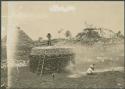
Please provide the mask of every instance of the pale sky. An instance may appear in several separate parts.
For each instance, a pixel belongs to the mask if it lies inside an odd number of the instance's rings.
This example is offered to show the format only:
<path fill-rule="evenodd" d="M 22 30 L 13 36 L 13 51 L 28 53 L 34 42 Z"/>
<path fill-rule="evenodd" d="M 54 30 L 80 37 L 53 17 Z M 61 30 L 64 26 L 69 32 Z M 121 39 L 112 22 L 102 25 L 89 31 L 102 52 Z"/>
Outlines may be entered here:
<path fill-rule="evenodd" d="M 122 1 L 2 1 L 2 33 L 5 34 L 7 29 L 8 30 L 16 29 L 16 26 L 20 26 L 22 30 L 28 34 L 33 40 L 37 40 L 39 38 L 37 37 L 42 37 L 45 39 L 46 39 L 46 35 L 49 31 L 51 33 L 53 38 L 55 38 L 59 37 L 58 33 L 57 32 L 58 30 L 63 29 L 62 33 L 60 34 L 62 38 L 65 35 L 63 35 L 66 30 L 70 30 L 72 32 L 73 36 L 80 32 L 85 28 L 85 24 L 83 23 L 87 22 L 89 24 L 93 24 L 94 27 L 101 27 L 110 29 L 116 32 L 120 30 L 123 32 L 124 32 L 124 2 Z M 11 23 L 11 27 L 9 27 L 10 25 Z"/>

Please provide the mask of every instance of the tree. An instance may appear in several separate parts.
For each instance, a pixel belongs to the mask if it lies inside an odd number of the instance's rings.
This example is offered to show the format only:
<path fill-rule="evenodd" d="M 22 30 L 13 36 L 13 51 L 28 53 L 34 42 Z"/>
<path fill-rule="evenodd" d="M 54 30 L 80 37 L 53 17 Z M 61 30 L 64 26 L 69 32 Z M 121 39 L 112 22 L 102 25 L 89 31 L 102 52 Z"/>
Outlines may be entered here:
<path fill-rule="evenodd" d="M 83 32 L 78 33 L 76 36 L 77 40 L 79 40 L 86 43 L 92 43 L 98 41 L 98 40 L 100 37 L 99 33 L 95 31 L 97 29 L 93 28 L 87 28 L 83 30 Z"/>
<path fill-rule="evenodd" d="M 57 31 L 59 36 L 60 39 L 60 35 L 64 29 L 61 29 Z"/>
<path fill-rule="evenodd" d="M 121 32 L 122 31 L 119 31 L 116 33 L 117 37 L 121 38 L 125 38 L 124 37 Z"/>
<path fill-rule="evenodd" d="M 65 33 L 66 38 L 71 39 L 71 33 L 68 29 Z"/>
<path fill-rule="evenodd" d="M 96 39 L 100 38 L 100 34 L 99 36 L 98 32 L 94 31 L 97 29 L 92 28 L 89 28 L 85 29 L 87 32 L 87 36 L 88 38 L 96 40 Z"/>
<path fill-rule="evenodd" d="M 39 37 L 38 41 L 41 42 L 42 42 L 43 38 L 41 37 Z"/>

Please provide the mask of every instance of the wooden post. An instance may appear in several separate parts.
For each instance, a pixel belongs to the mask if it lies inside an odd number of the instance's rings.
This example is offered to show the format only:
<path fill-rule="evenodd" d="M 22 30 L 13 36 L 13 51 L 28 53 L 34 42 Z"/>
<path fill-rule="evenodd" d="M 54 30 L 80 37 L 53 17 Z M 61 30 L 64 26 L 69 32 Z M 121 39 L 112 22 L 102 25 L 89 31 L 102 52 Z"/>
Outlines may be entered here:
<path fill-rule="evenodd" d="M 69 62 L 72 63 L 71 54 L 69 57 Z"/>
<path fill-rule="evenodd" d="M 41 68 L 39 68 L 41 64 L 41 59 L 40 61 L 41 56 L 39 56 L 38 60 L 38 64 L 36 72 L 37 72 L 38 75 L 39 73 L 39 69 Z"/>
<path fill-rule="evenodd" d="M 40 77 L 42 77 L 44 68 L 45 57 L 45 53 L 43 56 L 42 67 L 40 74 Z"/>

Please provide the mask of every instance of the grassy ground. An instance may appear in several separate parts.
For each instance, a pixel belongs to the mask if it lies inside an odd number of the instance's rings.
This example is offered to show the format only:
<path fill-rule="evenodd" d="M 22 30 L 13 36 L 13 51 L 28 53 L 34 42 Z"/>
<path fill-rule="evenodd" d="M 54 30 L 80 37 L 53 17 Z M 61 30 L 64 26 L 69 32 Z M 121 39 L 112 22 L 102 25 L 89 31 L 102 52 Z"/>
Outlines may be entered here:
<path fill-rule="evenodd" d="M 43 75 L 43 77 L 42 78 L 34 73 L 30 72 L 28 67 L 23 67 L 19 68 L 19 74 L 16 69 L 17 68 L 14 68 L 11 75 L 12 79 L 11 78 L 12 87 L 17 89 L 18 88 L 50 88 L 99 88 L 97 89 L 104 88 L 117 88 L 117 89 L 121 87 L 122 88 L 124 87 L 125 89 L 125 83 L 124 79 L 125 75 L 123 72 L 117 71 L 110 71 L 98 73 L 94 75 L 88 75 L 77 78 L 73 78 L 67 77 L 71 74 L 67 73 L 57 73 L 55 79 L 53 80 L 51 75 Z M 123 67 L 123 63 L 124 64 L 122 60 L 118 60 L 120 61 L 108 62 L 110 61 L 101 63 L 97 63 L 95 67 L 96 67 L 96 70 L 105 69 L 105 68 L 108 69 L 111 67 Z M 6 72 L 6 71 L 1 70 L 2 73 L 1 77 L 1 81 L 6 80 L 7 77 Z M 89 64 L 87 64 L 82 67 L 83 68 L 85 68 L 85 70 L 88 68 Z"/>
<path fill-rule="evenodd" d="M 125 76 L 123 72 L 113 71 L 106 72 L 94 74 L 95 75 L 89 75 L 83 76 L 79 78 L 72 78 L 66 77 L 70 74 L 66 73 L 60 73 L 56 74 L 56 76 L 54 80 L 52 79 L 51 75 L 43 75 L 42 79 L 40 76 L 39 76 L 35 74 L 28 71 L 28 68 L 21 68 L 20 70 L 20 74 L 19 72 L 18 74 L 16 70 L 13 70 L 12 77 L 12 87 L 17 88 L 118 88 L 123 87 L 121 88 L 125 87 L 124 85 L 125 81 L 124 83 L 124 78 Z"/>
<path fill-rule="evenodd" d="M 16 69 L 17 68 L 13 69 L 11 76 L 13 78 L 11 79 L 12 87 L 16 89 L 19 88 L 30 88 L 28 89 L 35 88 L 67 88 L 77 88 L 75 89 L 82 88 L 99 88 L 97 89 L 104 88 L 116 88 L 116 89 L 125 87 L 125 83 L 124 79 L 125 75 L 123 72 L 115 71 L 110 71 L 98 73 L 94 75 L 88 75 L 77 78 L 70 78 L 67 76 L 71 74 L 65 73 L 60 73 L 56 74 L 56 76 L 54 80 L 53 80 L 51 75 L 43 75 L 43 77 L 42 78 L 34 73 L 30 72 L 28 67 L 21 67 L 23 68 L 19 68 L 19 74 Z M 123 67 L 124 65 L 124 60 L 123 58 L 119 58 L 119 60 L 115 60 L 111 61 L 108 60 L 104 62 L 96 63 L 95 67 L 97 68 L 95 69 L 102 69 L 102 70 L 106 68 L 107 69 L 109 69 L 111 67 Z M 3 80 L 7 78 L 6 73 L 5 71 L 1 70 L 1 79 L 3 83 Z M 88 63 L 86 63 L 79 67 L 86 71 L 90 64 Z"/>

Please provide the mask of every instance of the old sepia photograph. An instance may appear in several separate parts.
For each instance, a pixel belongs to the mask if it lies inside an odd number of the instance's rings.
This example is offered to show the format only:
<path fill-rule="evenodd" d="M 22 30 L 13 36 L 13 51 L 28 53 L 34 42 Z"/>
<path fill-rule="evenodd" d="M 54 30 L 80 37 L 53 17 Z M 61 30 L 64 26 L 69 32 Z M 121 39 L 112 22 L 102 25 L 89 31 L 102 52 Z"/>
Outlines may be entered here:
<path fill-rule="evenodd" d="M 70 89 L 111 89 L 125 89 L 125 85 L 124 58 L 124 1 L 2 1 L 1 4 L 1 89 L 52 89 L 50 88 L 57 89 L 63 88 Z"/>

